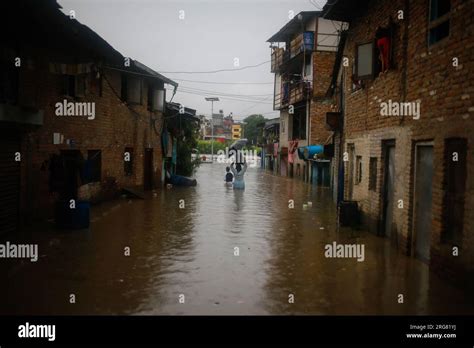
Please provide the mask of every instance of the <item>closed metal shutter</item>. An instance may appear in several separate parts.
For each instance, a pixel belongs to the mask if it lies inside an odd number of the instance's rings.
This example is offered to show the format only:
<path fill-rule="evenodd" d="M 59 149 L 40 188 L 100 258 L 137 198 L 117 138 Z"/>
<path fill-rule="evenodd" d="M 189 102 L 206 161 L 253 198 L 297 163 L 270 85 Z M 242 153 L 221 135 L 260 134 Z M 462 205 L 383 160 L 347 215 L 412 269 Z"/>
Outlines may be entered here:
<path fill-rule="evenodd" d="M 0 133 L 0 215 L 0 235 L 4 235 L 9 232 L 13 232 L 17 230 L 18 224 L 20 185 L 20 162 L 15 161 L 15 153 L 20 151 L 20 135 L 12 130 L 1 130 Z"/>

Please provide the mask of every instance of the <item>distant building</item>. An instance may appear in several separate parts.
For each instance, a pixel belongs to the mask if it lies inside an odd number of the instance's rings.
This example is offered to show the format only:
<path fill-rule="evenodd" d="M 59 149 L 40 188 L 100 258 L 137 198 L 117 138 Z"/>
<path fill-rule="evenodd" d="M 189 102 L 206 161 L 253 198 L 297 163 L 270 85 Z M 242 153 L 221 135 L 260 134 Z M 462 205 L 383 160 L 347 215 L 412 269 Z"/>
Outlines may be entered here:
<path fill-rule="evenodd" d="M 242 137 L 242 129 L 241 124 L 234 124 L 231 126 L 232 134 L 232 140 L 241 139 Z"/>
<path fill-rule="evenodd" d="M 261 161 L 262 168 L 269 170 L 273 172 L 278 173 L 278 165 L 277 167 L 278 159 L 279 142 L 280 132 L 280 118 L 275 118 L 265 121 L 263 126 L 262 135 L 262 163 Z"/>
<path fill-rule="evenodd" d="M 211 134 L 211 121 L 208 119 L 203 115 L 199 115 L 198 117 L 200 121 L 200 139 L 202 140 L 206 139 L 206 136 Z"/>
<path fill-rule="evenodd" d="M 296 177 L 316 185 L 329 186 L 330 165 L 332 158 L 330 151 L 322 157 L 316 159 L 312 156 L 305 155 L 305 151 L 309 146 L 327 149 L 331 149 L 331 132 L 327 130 L 322 120 L 331 109 L 331 105 L 325 102 L 324 98 L 331 79 L 335 56 L 339 40 L 338 30 L 341 26 L 341 22 L 322 18 L 322 11 L 305 11 L 300 13 L 287 23 L 267 41 L 272 44 L 271 63 L 271 70 L 275 75 L 274 109 L 280 111 L 280 138 L 277 165 L 280 174 L 284 176 Z"/>

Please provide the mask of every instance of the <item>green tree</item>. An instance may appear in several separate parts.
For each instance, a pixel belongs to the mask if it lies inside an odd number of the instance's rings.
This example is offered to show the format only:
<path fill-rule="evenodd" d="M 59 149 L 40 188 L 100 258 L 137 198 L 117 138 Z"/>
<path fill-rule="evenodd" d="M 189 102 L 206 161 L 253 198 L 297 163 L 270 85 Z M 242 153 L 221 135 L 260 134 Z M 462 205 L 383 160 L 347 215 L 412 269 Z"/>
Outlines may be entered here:
<path fill-rule="evenodd" d="M 177 153 L 177 157 L 176 172 L 178 175 L 191 176 L 195 168 L 199 167 L 200 161 L 198 157 L 193 161 L 191 157 L 192 151 L 196 149 L 198 145 L 199 129 L 197 125 L 193 122 L 182 122 L 180 126 L 182 131 L 182 135 L 178 138 Z"/>
<path fill-rule="evenodd" d="M 248 145 L 256 145 L 259 141 L 262 132 L 262 128 L 266 120 L 261 114 L 254 114 L 247 117 L 243 120 L 244 124 L 244 138 L 248 139 Z"/>

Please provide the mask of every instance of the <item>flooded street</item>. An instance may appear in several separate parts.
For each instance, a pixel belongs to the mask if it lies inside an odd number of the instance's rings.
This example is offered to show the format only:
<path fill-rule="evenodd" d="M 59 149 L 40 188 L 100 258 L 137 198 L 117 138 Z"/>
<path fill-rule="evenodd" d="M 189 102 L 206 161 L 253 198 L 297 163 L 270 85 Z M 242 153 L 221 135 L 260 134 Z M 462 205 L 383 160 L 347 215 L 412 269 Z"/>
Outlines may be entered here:
<path fill-rule="evenodd" d="M 451 314 L 474 313 L 474 309 L 463 293 L 438 279 L 423 262 L 400 254 L 384 239 L 365 232 L 345 229 L 336 230 L 335 207 L 328 189 L 315 188 L 297 180 L 273 176 L 256 168 L 249 168 L 246 177 L 246 189 L 243 193 L 224 186 L 224 164 L 201 164 L 196 175 L 198 183 L 196 187 L 159 190 L 155 198 L 151 192 L 145 200 L 125 199 L 104 203 L 92 209 L 90 231 L 59 232 L 50 227 L 31 233 L 39 244 L 39 259 L 37 263 L 15 261 L 8 265 L 6 287 L 2 286 L 1 314 L 239 314 Z M 334 243 L 360 243 L 365 245 L 365 261 L 359 262 L 354 258 L 325 258 L 324 246 Z M 310 200 L 313 205 L 304 211 L 302 205 Z M 295 200 L 294 210 L 288 207 L 290 198 Z M 403 294 L 404 303 L 398 304 L 398 294 Z M 294 294 L 294 303 L 288 303 L 289 294 Z M 126 247 L 130 247 L 130 256 L 123 255 Z M 70 303 L 70 294 L 75 294 L 75 303 Z"/>

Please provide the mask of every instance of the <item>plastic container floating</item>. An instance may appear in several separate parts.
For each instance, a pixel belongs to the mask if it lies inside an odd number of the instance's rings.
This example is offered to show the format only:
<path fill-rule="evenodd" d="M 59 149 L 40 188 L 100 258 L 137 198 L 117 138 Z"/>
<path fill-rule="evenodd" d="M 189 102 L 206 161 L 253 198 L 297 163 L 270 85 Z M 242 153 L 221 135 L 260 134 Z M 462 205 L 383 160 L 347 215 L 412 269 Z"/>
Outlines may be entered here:
<path fill-rule="evenodd" d="M 312 207 L 312 202 L 310 201 L 307 202 L 308 207 Z"/>
<path fill-rule="evenodd" d="M 306 210 L 308 206 L 307 204 L 303 204 L 303 210 Z"/>

